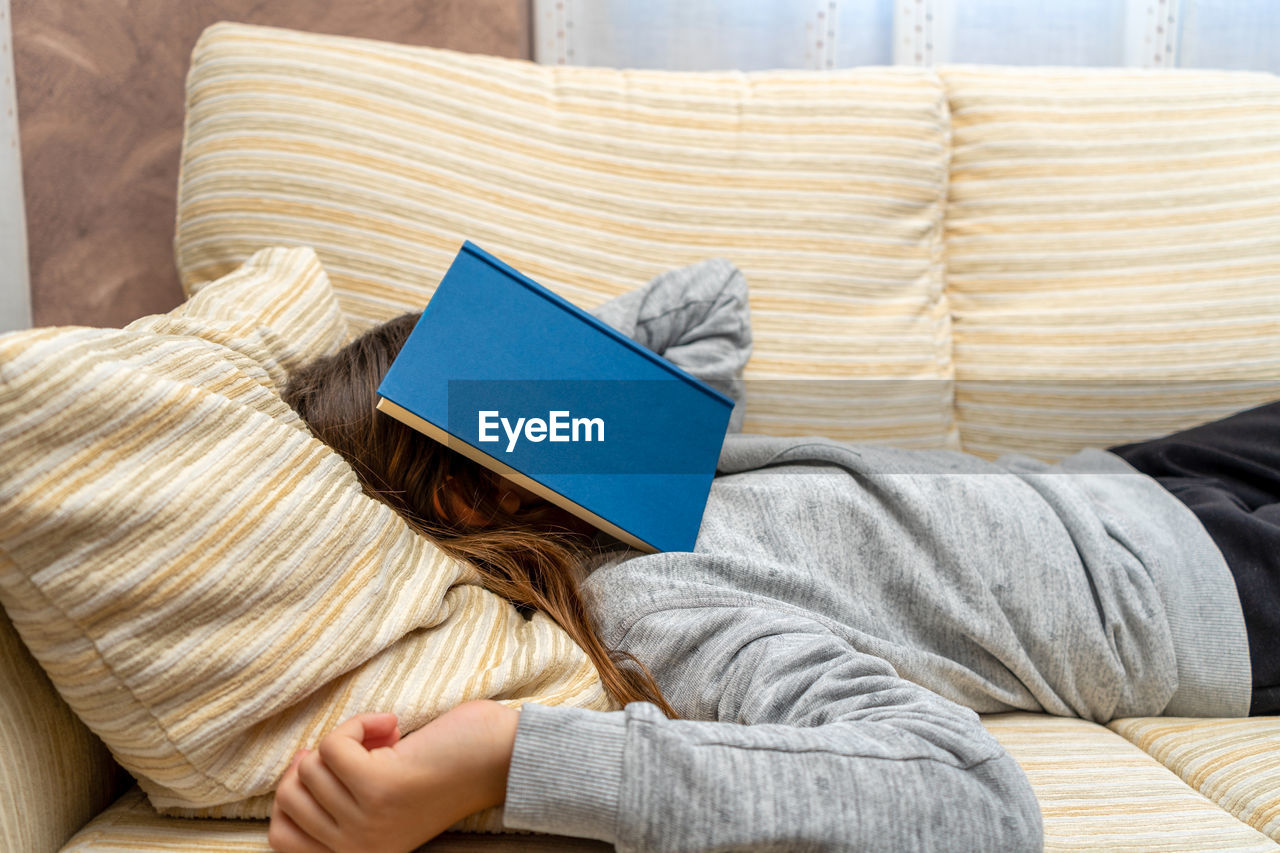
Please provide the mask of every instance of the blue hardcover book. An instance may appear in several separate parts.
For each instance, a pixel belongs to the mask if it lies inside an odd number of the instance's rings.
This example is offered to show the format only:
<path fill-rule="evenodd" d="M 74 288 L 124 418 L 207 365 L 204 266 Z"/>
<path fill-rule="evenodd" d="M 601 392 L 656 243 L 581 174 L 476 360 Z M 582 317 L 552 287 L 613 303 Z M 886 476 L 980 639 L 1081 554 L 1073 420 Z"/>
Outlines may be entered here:
<path fill-rule="evenodd" d="M 380 386 L 378 408 L 636 548 L 647 551 L 693 550 L 733 401 L 467 241 L 459 252 Z"/>

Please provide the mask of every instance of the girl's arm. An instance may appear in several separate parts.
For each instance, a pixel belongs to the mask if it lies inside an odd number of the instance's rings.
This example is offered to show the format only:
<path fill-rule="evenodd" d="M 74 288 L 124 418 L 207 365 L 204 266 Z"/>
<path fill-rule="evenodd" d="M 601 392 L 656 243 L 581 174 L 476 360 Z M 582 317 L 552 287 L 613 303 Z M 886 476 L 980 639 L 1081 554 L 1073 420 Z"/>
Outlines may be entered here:
<path fill-rule="evenodd" d="M 620 296 L 600 306 L 591 313 L 654 352 L 666 358 L 689 373 L 730 396 L 736 404 L 730 423 L 729 431 L 740 431 L 744 407 L 742 372 L 751 354 L 752 340 L 746 281 L 741 272 L 725 259 L 713 259 L 658 275 L 643 287 Z"/>
<path fill-rule="evenodd" d="M 597 838 L 616 844 L 618 851 L 745 850 L 1021 851 L 1042 849 L 1042 825 L 1037 801 L 1020 767 L 988 733 L 972 712 L 902 679 L 883 660 L 861 653 L 815 620 L 769 608 L 692 602 L 649 614 L 631 626 L 621 647 L 645 661 L 670 663 L 654 675 L 677 711 L 693 720 L 668 720 L 651 705 L 637 702 L 614 714 L 527 704 L 522 711 L 506 791 L 505 820 L 508 827 Z"/>
<path fill-rule="evenodd" d="M 668 720 L 652 705 L 639 702 L 613 713 L 526 704 L 519 714 L 493 702 L 467 702 L 398 742 L 360 742 L 370 724 L 348 721 L 290 769 L 279 788 L 269 839 L 275 849 L 292 853 L 410 851 L 468 814 L 504 799 L 507 827 L 606 840 L 623 853 L 710 849 L 860 851 L 1035 851 L 1043 847 L 1039 806 L 1020 768 L 983 728 L 975 714 L 900 678 L 885 661 L 857 652 L 821 625 L 807 618 L 765 608 L 703 605 L 658 611 L 635 623 L 627 649 L 663 647 L 679 663 L 658 675 L 668 699 L 686 716 L 726 721 Z"/>

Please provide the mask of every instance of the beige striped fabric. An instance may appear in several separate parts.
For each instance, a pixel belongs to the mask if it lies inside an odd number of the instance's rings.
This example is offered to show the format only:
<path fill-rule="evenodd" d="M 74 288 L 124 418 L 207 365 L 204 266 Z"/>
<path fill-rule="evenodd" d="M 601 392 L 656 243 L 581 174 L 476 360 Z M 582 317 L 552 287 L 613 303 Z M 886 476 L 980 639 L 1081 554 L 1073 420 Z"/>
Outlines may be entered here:
<path fill-rule="evenodd" d="M 268 824 L 264 821 L 196 819 L 180 820 L 159 815 L 150 807 L 141 791 L 135 788 L 87 825 L 68 842 L 61 853 L 270 853 L 267 837 Z M 446 832 L 419 849 L 433 853 L 607 853 L 614 850 L 612 845 L 589 839 L 511 832 L 501 835 L 481 835 Z"/>
<path fill-rule="evenodd" d="M 1184 781 L 1237 817 L 1280 843 L 1280 717 L 1216 720 L 1173 718 L 1136 718 L 1113 721 L 1110 727 L 1177 773 Z"/>
<path fill-rule="evenodd" d="M 1044 457 L 1161 434 L 1280 397 L 1280 78 L 1242 72 L 951 68 L 943 71 L 955 134 L 946 229 L 948 293 L 953 313 L 957 416 L 965 449 L 985 454 L 1017 449 Z"/>
<path fill-rule="evenodd" d="M 1023 767 L 1039 801 L 1044 821 L 1046 851 L 1131 851 L 1147 853 L 1162 851 L 1278 851 L 1280 845 L 1243 823 L 1188 786 L 1160 763 L 1107 728 L 1082 720 L 1018 713 L 983 717 L 985 727 Z"/>
<path fill-rule="evenodd" d="M 277 393 L 291 368 L 340 346 L 348 331 L 324 273 L 310 249 L 271 249 L 255 254 L 242 269 L 209 286 L 171 314 L 144 318 L 123 329 L 37 329 L 0 338 L 0 599 L 22 638 L 76 714 L 103 740 L 160 809 L 182 814 L 266 816 L 271 789 L 293 754 L 360 710 L 393 710 L 408 731 L 462 700 L 484 697 L 611 708 L 587 657 L 543 615 L 530 620 L 476 584 L 476 575 L 412 532 L 390 508 L 364 495 L 346 462 L 313 438 Z"/>
<path fill-rule="evenodd" d="M 118 770 L 104 746 L 72 713 L 22 643 L 4 613 L 0 612 L 0 813 L 0 850 L 28 853 L 51 853 L 114 798 Z"/>
<path fill-rule="evenodd" d="M 161 851 L 172 853 L 270 853 L 271 849 L 267 841 L 268 824 L 263 821 L 212 819 L 181 820 L 160 815 L 149 805 L 143 792 L 135 787 L 77 832 L 61 849 L 61 853 L 149 853 Z"/>
<path fill-rule="evenodd" d="M 941 230 L 948 150 L 945 104 L 939 79 L 929 71 L 896 68 L 828 72 L 680 73 L 544 67 L 525 62 L 265 28 L 220 23 L 203 33 L 191 67 L 176 239 L 179 267 L 187 288 L 229 270 L 262 244 L 315 246 L 356 329 L 423 305 L 464 239 L 468 238 L 585 308 L 639 285 L 659 272 L 713 256 L 727 257 L 745 271 L 757 313 L 746 429 L 935 447 L 954 442 L 948 310 L 943 292 Z"/>

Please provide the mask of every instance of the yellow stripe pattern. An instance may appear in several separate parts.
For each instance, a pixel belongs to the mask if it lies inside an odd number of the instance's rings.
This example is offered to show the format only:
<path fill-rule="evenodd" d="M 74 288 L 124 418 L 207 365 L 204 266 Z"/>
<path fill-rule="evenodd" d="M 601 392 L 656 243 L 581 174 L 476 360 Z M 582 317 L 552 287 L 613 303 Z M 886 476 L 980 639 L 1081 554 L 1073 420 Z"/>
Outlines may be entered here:
<path fill-rule="evenodd" d="M 116 798 L 112 783 L 119 772 L 106 749 L 60 699 L 52 684 L 22 643 L 6 615 L 0 610 L 0 727 L 0 835 L 0 851 L 56 851 L 64 841 Z"/>
<path fill-rule="evenodd" d="M 197 819 L 177 820 L 159 815 L 150 807 L 141 791 L 134 788 L 85 826 L 62 848 L 61 853 L 251 853 L 271 853 L 267 841 L 268 824 L 263 821 Z M 421 849 L 433 853 L 612 853 L 614 846 L 596 840 L 510 831 L 503 837 L 478 838 L 465 829 L 456 828 L 439 836 Z"/>
<path fill-rule="evenodd" d="M 1105 727 L 1081 720 L 1017 713 L 983 717 L 984 726 L 1022 766 L 1040 803 L 1044 823 L 1046 851 L 1140 851 L 1144 853 L 1197 850 L 1278 851 L 1280 846 L 1257 830 L 1246 825 L 1190 787 L 1152 757 Z"/>
<path fill-rule="evenodd" d="M 1166 765 L 1187 783 L 1257 830 L 1280 843 L 1280 716 L 1242 720 L 1214 720 L 1175 718 L 1139 718 L 1114 721 L 1108 726 Z"/>
<path fill-rule="evenodd" d="M 934 447 L 956 442 L 951 418 L 949 318 L 942 287 L 941 228 L 948 152 L 943 91 L 935 74 L 915 69 L 695 74 L 546 67 L 503 59 L 226 23 L 207 30 L 194 50 L 175 242 L 185 287 L 227 272 L 262 244 L 315 246 L 356 330 L 425 304 L 464 238 L 473 240 L 578 304 L 589 308 L 671 268 L 718 255 L 743 268 L 752 288 L 756 353 L 749 367 L 748 430 Z M 857 380 L 888 378 L 930 382 L 867 386 Z"/>
<path fill-rule="evenodd" d="M 313 743 L 353 712 L 377 708 L 396 711 L 408 731 L 459 702 L 478 697 L 610 707 L 588 658 L 541 614 L 530 620 L 476 584 L 475 574 L 412 532 L 392 510 L 364 494 L 346 462 L 311 436 L 277 394 L 292 368 L 336 349 L 349 333 L 326 276 L 310 249 L 271 249 L 255 254 L 244 268 L 207 287 L 173 313 L 140 319 L 124 329 L 39 329 L 0 337 L 0 599 L 21 636 L 68 704 L 139 780 L 154 806 L 174 813 L 265 817 L 273 784 L 299 746 Z"/>
<path fill-rule="evenodd" d="M 1015 449 L 1052 459 L 1087 446 L 1105 446 L 1169 432 L 1280 397 L 1280 80 L 1271 75 L 1235 72 L 1150 72 L 1112 69 L 1040 70 L 951 68 L 941 71 L 948 90 L 954 139 L 946 228 L 947 290 L 953 315 L 957 416 L 965 449 L 988 455 Z"/>

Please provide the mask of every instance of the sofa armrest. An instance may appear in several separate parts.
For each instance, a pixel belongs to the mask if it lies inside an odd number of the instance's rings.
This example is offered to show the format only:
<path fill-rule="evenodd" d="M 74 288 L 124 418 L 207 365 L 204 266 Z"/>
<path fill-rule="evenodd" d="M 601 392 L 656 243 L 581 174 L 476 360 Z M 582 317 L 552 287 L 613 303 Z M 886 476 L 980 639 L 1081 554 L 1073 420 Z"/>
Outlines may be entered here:
<path fill-rule="evenodd" d="M 22 642 L 7 615 L 0 611 L 0 832 L 0 849 L 41 853 L 57 851 L 72 834 L 120 794 L 124 775 L 101 742 L 74 716 Z"/>

